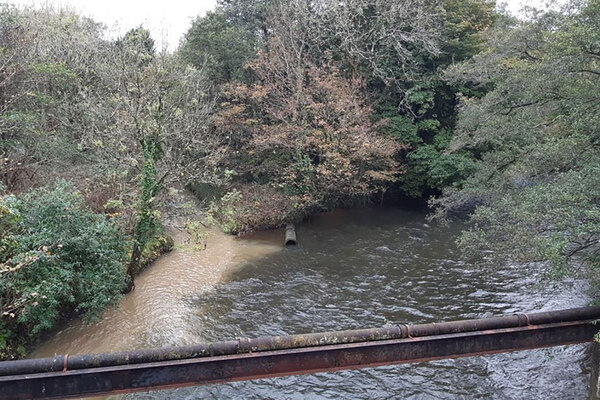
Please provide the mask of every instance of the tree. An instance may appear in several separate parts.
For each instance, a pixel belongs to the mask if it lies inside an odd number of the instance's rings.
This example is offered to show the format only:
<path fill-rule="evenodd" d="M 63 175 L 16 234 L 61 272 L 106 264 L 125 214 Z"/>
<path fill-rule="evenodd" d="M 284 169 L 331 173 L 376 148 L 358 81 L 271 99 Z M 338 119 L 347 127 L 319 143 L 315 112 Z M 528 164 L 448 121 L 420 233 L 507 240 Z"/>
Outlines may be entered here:
<path fill-rule="evenodd" d="M 131 31 L 111 46 L 107 64 L 98 72 L 109 101 L 104 106 L 109 122 L 101 131 L 92 132 L 88 140 L 88 145 L 95 147 L 95 151 L 104 155 L 109 162 L 140 176 L 140 197 L 137 203 L 133 232 L 133 248 L 128 270 L 131 286 L 135 274 L 139 268 L 141 255 L 145 247 L 161 227 L 157 196 L 163 188 L 174 182 L 213 181 L 218 179 L 217 163 L 222 154 L 220 150 L 220 140 L 209 132 L 211 109 L 208 84 L 204 71 L 179 63 L 177 58 L 164 53 L 156 54 L 146 29 L 139 28 Z"/>
<path fill-rule="evenodd" d="M 243 81 L 247 78 L 244 69 L 246 63 L 256 56 L 257 38 L 250 32 L 244 29 L 232 21 L 228 20 L 223 9 L 218 9 L 213 12 L 209 12 L 204 16 L 196 19 L 186 34 L 179 52 L 185 61 L 200 69 L 205 68 L 208 75 L 214 83 L 219 84 L 229 82 L 233 80 Z"/>
<path fill-rule="evenodd" d="M 134 274 L 144 247 L 159 227 L 158 196 L 161 189 L 175 182 L 212 181 L 218 179 L 217 163 L 222 154 L 220 142 L 209 129 L 213 101 L 205 71 L 185 65 L 179 58 L 163 53 L 157 55 L 150 33 L 142 28 L 133 29 L 117 42 L 104 40 L 102 25 L 67 11 L 55 12 L 49 9 L 19 9 L 3 6 L 0 13 L 1 44 L 0 59 L 0 178 L 10 192 L 50 183 L 58 177 L 67 178 L 79 187 L 97 211 L 108 212 L 107 203 L 122 203 L 121 209 L 136 208 L 136 217 L 131 228 L 134 234 L 133 258 L 130 273 Z M 130 184 L 139 178 L 139 189 Z M 125 211 L 124 225 L 129 224 Z"/>
<path fill-rule="evenodd" d="M 364 125 L 366 130 L 376 130 L 376 138 L 396 139 L 394 162 L 398 169 L 392 178 L 379 182 L 377 192 L 382 193 L 390 189 L 416 197 L 426 196 L 448 185 L 458 185 L 474 167 L 472 155 L 467 151 L 445 154 L 455 123 L 456 88 L 441 79 L 438 69 L 471 56 L 484 47 L 480 34 L 494 22 L 493 3 L 484 0 L 424 2 L 395 2 L 374 0 L 320 1 L 295 0 L 290 2 L 237 0 L 221 2 L 222 10 L 197 21 L 198 30 L 192 29 L 183 48 L 186 58 L 200 64 L 210 56 L 220 60 L 228 58 L 228 50 L 222 45 L 232 34 L 255 38 L 259 54 L 255 60 L 247 62 L 242 86 L 234 84 L 222 91 L 224 109 L 217 118 L 218 127 L 234 149 L 230 154 L 246 154 L 242 162 L 236 155 L 226 166 L 240 174 L 236 179 L 260 184 L 277 179 L 277 163 L 299 164 L 298 159 L 265 145 L 260 152 L 252 149 L 252 157 L 238 148 L 253 148 L 257 134 L 248 121 L 256 121 L 263 127 L 262 136 L 270 135 L 286 142 L 292 137 L 289 126 L 304 126 L 310 112 L 303 108 L 312 89 L 324 83 L 324 76 L 329 74 L 328 89 L 342 87 L 352 81 L 358 87 L 350 96 L 370 110 L 360 116 L 372 119 Z M 344 196 L 317 197 L 315 204 L 345 204 Z M 228 63 L 219 61 L 216 74 L 231 82 Z M 258 153 L 266 159 L 259 166 L 255 163 Z M 311 163 L 320 163 L 314 154 Z M 386 170 L 389 165 L 383 162 L 381 170 Z M 280 184 L 289 189 L 290 181 Z M 309 171 L 304 175 L 315 177 Z"/>
<path fill-rule="evenodd" d="M 222 8 L 228 21 L 250 33 L 261 41 L 266 41 L 269 36 L 270 26 L 268 21 L 271 10 L 284 3 L 280 0 L 219 0 L 218 3 Z"/>
<path fill-rule="evenodd" d="M 323 15 L 318 24 L 321 34 L 329 41 L 328 49 L 335 53 L 339 53 L 338 57 L 348 66 L 352 76 L 359 76 L 371 80 L 376 79 L 388 86 L 403 88 L 402 82 L 412 79 L 419 70 L 419 58 L 424 54 L 439 54 L 440 25 L 443 9 L 439 1 L 424 1 L 404 0 L 396 1 L 374 0 L 348 0 L 344 1 L 322 0 L 311 7 L 321 11 Z"/>
<path fill-rule="evenodd" d="M 444 187 L 461 185 L 464 179 L 474 168 L 473 156 L 467 150 L 448 154 L 446 150 L 452 138 L 456 122 L 457 93 L 470 91 L 469 85 L 450 84 L 444 80 L 440 71 L 452 64 L 469 58 L 485 48 L 483 33 L 495 22 L 494 3 L 484 0 L 460 1 L 446 0 L 442 2 L 443 8 L 439 15 L 440 35 L 438 53 L 427 52 L 417 46 L 413 50 L 416 62 L 411 70 L 412 74 L 409 80 L 399 77 L 400 84 L 393 87 L 374 86 L 376 102 L 376 119 L 388 119 L 390 123 L 383 126 L 382 133 L 394 137 L 410 146 L 402 156 L 402 161 L 407 165 L 406 171 L 391 190 L 412 197 L 425 197 L 438 193 Z"/>
<path fill-rule="evenodd" d="M 96 80 L 92 64 L 105 46 L 101 38 L 101 28 L 97 23 L 68 12 L 54 13 L 49 10 L 18 10 L 10 6 L 1 5 L 0 13 L 0 178 L 9 190 L 21 190 L 46 181 L 56 174 L 68 171 L 73 177 L 83 175 L 80 166 L 83 158 L 77 147 L 83 133 L 94 121 L 93 97 L 89 97 L 86 88 Z"/>
<path fill-rule="evenodd" d="M 217 128 L 230 135 L 231 154 L 240 154 L 227 165 L 238 174 L 238 181 L 261 183 L 285 194 L 300 213 L 329 206 L 340 205 L 383 190 L 388 182 L 396 179 L 397 167 L 394 157 L 400 146 L 394 141 L 378 135 L 371 123 L 371 110 L 361 99 L 363 84 L 360 78 L 346 79 L 330 58 L 318 64 L 312 62 L 310 56 L 312 48 L 302 21 L 297 15 L 303 11 L 290 4 L 272 14 L 272 30 L 265 50 L 250 65 L 256 82 L 251 85 L 230 85 L 224 107 L 216 121 Z M 283 214 L 275 224 L 281 224 L 291 216 Z"/>
<path fill-rule="evenodd" d="M 471 219 L 472 228 L 463 235 L 462 242 L 469 249 L 485 247 L 495 250 L 498 257 L 506 256 L 525 261 L 549 261 L 560 273 L 575 264 L 574 258 L 588 260 L 588 265 L 599 266 L 600 198 L 598 175 L 600 164 L 600 111 L 599 107 L 600 77 L 598 44 L 600 40 L 600 1 L 594 0 L 580 7 L 571 4 L 562 12 L 534 13 L 528 21 L 509 20 L 489 34 L 489 50 L 458 66 L 451 68 L 446 75 L 449 80 L 494 87 L 482 98 L 464 98 L 462 107 L 458 133 L 451 146 L 451 150 L 467 149 L 478 156 L 477 168 L 462 188 L 446 190 L 444 196 L 434 202 L 440 215 L 474 209 Z"/>
<path fill-rule="evenodd" d="M 486 43 L 482 33 L 492 26 L 497 18 L 494 9 L 496 5 L 496 1 L 478 0 L 444 0 L 443 44 L 441 48 L 441 54 L 433 60 L 436 65 L 443 67 L 469 59 L 483 50 Z"/>

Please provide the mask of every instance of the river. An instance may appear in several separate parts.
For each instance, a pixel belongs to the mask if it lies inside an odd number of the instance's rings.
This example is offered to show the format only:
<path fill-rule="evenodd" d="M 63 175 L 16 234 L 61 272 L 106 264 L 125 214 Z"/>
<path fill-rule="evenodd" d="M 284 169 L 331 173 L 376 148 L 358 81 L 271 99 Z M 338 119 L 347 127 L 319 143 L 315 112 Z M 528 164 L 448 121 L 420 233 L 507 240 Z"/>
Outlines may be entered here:
<path fill-rule="evenodd" d="M 283 232 L 279 230 L 256 233 L 238 239 L 212 231 L 205 251 L 177 250 L 163 257 L 138 277 L 135 291 L 124 299 L 119 309 L 107 311 L 101 320 L 91 325 L 75 322 L 68 325 L 34 351 L 32 357 L 66 353 L 70 354 L 192 344 L 200 341 L 361 328 L 397 324 L 431 322 L 583 306 L 587 303 L 585 282 L 572 279 L 556 282 L 546 280 L 540 268 L 509 264 L 483 267 L 481 261 L 462 262 L 454 243 L 461 228 L 460 224 L 444 227 L 427 222 L 425 212 L 394 209 L 367 209 L 340 211 L 318 215 L 296 227 L 300 246 L 292 249 L 282 248 Z M 374 368 L 215 385 L 129 395 L 124 397 L 147 399 L 340 399 L 582 399 L 586 397 L 589 377 L 584 367 L 586 354 L 584 345 L 580 345 L 417 364 Z"/>

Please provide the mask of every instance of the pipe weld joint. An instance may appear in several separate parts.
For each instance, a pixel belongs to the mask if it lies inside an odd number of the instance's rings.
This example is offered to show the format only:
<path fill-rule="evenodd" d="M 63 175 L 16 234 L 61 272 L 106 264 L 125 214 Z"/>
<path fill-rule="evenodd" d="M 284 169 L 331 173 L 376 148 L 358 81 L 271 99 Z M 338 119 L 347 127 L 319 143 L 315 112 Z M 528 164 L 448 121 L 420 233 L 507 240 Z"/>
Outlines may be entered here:
<path fill-rule="evenodd" d="M 526 313 L 519 313 L 514 315 L 517 316 L 519 322 L 519 326 L 529 326 L 531 325 L 529 317 Z"/>
<path fill-rule="evenodd" d="M 239 337 L 241 338 L 237 338 L 238 344 L 238 353 L 250 353 L 252 352 L 251 343 L 249 338 L 243 338 Z"/>

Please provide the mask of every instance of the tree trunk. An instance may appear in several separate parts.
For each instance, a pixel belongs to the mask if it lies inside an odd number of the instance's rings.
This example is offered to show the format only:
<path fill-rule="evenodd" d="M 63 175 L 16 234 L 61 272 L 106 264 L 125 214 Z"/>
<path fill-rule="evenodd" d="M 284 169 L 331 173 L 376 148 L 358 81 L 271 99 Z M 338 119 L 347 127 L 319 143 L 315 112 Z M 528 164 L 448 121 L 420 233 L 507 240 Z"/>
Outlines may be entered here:
<path fill-rule="evenodd" d="M 136 240 L 133 247 L 131 258 L 127 270 L 127 274 L 129 277 L 128 285 L 126 289 L 125 288 L 125 293 L 128 293 L 135 289 L 135 285 L 134 278 L 135 273 L 139 268 L 140 259 L 141 259 L 142 248 Z"/>

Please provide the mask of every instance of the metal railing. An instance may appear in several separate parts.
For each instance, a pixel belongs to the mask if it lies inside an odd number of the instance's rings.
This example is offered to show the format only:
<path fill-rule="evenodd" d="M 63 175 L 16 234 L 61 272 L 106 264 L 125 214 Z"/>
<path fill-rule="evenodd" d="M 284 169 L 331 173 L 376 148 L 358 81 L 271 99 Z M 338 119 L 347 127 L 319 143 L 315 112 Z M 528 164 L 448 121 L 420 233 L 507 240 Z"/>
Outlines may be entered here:
<path fill-rule="evenodd" d="M 194 346 L 86 355 L 62 355 L 49 358 L 0 362 L 0 399 L 28 399 L 76 397 L 92 395 L 123 393 L 292 375 L 463 357 L 589 342 L 600 328 L 594 324 L 600 317 L 600 307 L 583 308 L 479 319 L 310 334 L 267 337 L 201 344 Z"/>

